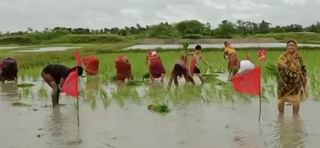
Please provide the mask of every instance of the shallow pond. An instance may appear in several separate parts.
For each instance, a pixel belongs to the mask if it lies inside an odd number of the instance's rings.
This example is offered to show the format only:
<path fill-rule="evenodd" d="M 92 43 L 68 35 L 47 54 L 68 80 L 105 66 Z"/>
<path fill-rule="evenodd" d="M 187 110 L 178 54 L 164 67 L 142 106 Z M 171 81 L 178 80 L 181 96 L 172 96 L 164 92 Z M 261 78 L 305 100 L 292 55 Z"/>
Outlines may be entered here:
<path fill-rule="evenodd" d="M 7 46 L 3 46 L 1 47 L 0 45 L 0 50 L 14 49 L 18 48 L 19 47 Z"/>
<path fill-rule="evenodd" d="M 35 49 L 25 50 L 14 50 L 14 52 L 49 52 L 60 51 L 64 51 L 66 50 L 80 48 L 78 47 L 44 47 L 42 48 Z"/>

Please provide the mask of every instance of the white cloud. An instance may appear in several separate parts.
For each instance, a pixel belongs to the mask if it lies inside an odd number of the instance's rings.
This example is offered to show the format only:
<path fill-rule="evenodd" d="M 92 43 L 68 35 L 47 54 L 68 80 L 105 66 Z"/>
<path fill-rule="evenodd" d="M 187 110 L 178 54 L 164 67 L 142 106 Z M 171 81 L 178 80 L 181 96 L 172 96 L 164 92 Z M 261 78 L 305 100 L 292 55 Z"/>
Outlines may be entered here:
<path fill-rule="evenodd" d="M 271 7 L 267 4 L 263 3 L 255 3 L 254 1 L 246 0 L 233 0 L 233 3 L 231 5 L 232 8 L 236 10 L 245 11 L 249 11 L 261 9 L 269 8 Z"/>
<path fill-rule="evenodd" d="M 306 0 L 283 0 L 286 4 L 293 5 L 306 5 L 307 4 Z"/>
<path fill-rule="evenodd" d="M 0 0 L 0 31 L 8 31 L 25 30 L 29 27 L 40 30 L 46 27 L 52 28 L 56 26 L 79 27 L 84 27 L 97 28 L 118 26 L 119 27 L 135 25 L 137 23 L 143 25 L 159 23 L 161 21 L 176 22 L 186 19 L 198 19 L 204 23 L 208 22 L 212 23 L 212 26 L 217 26 L 222 20 L 227 19 L 233 21 L 240 19 L 259 22 L 264 19 L 269 21 L 276 25 L 285 25 L 293 23 L 308 25 L 320 21 L 320 11 L 318 7 L 320 0 L 160 0 L 83 0 Z M 298 8 L 293 7 L 295 4 Z"/>
<path fill-rule="evenodd" d="M 227 6 L 221 3 L 216 2 L 211 0 L 205 0 L 204 3 L 204 5 L 211 7 L 215 9 L 221 10 L 225 10 L 227 7 Z"/>
<path fill-rule="evenodd" d="M 255 18 L 259 18 L 263 15 L 259 13 L 238 13 L 236 14 L 231 15 L 236 19 L 239 20 L 239 19 L 243 20 L 247 20 L 250 19 L 250 20 Z"/>

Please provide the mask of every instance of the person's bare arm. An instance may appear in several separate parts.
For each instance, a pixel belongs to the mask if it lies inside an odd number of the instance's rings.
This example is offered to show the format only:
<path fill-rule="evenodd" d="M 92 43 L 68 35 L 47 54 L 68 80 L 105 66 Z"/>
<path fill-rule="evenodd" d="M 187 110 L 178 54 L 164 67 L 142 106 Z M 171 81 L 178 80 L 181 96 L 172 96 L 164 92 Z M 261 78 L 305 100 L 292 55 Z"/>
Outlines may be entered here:
<path fill-rule="evenodd" d="M 173 80 L 174 74 L 172 71 L 168 85 L 168 88 L 170 88 Z"/>
<path fill-rule="evenodd" d="M 61 78 L 60 83 L 59 81 L 58 87 L 61 89 L 64 83 L 65 79 L 63 78 Z"/>
<path fill-rule="evenodd" d="M 160 82 L 163 83 L 164 81 L 165 73 L 162 73 L 160 78 Z"/>
<path fill-rule="evenodd" d="M 50 74 L 45 74 L 47 73 L 42 72 L 42 74 L 41 74 L 44 81 L 53 89 L 55 83 L 54 82 L 53 84 L 54 80 Z"/>
<path fill-rule="evenodd" d="M 55 106 L 59 104 L 59 94 L 60 90 L 58 86 L 55 82 L 56 81 L 52 81 L 50 82 L 49 83 L 50 87 L 53 89 L 52 92 L 52 105 Z"/>
<path fill-rule="evenodd" d="M 203 63 L 211 68 L 212 66 L 201 56 L 200 55 L 200 59 Z"/>
<path fill-rule="evenodd" d="M 223 57 L 226 61 L 228 58 L 228 54 L 226 48 L 224 51 Z"/>

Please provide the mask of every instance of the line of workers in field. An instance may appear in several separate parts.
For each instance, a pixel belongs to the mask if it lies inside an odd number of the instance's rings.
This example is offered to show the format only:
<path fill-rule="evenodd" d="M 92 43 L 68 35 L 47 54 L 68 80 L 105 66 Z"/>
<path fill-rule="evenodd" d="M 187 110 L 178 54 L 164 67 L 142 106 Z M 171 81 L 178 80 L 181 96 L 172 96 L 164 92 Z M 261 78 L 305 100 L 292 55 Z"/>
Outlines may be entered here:
<path fill-rule="evenodd" d="M 278 80 L 278 109 L 280 113 L 284 113 L 284 102 L 290 102 L 293 106 L 293 113 L 297 114 L 299 111 L 299 107 L 300 103 L 304 98 L 307 79 L 306 76 L 306 68 L 298 51 L 298 43 L 294 40 L 289 40 L 287 43 L 287 50 L 282 54 L 280 56 L 277 62 L 277 68 L 279 75 Z M 203 85 L 203 79 L 198 65 L 201 61 L 207 66 L 212 67 L 203 57 L 201 54 L 201 46 L 197 45 L 192 53 L 181 55 L 174 65 L 170 74 L 169 87 L 170 87 L 173 81 L 176 86 L 178 86 L 178 79 L 183 77 L 186 81 L 195 84 L 193 77 L 195 74 L 199 79 Z M 65 79 L 71 71 L 78 69 L 79 74 L 82 75 L 83 71 L 82 66 L 77 66 L 72 68 L 59 64 L 49 64 L 41 70 L 41 75 L 44 81 L 53 89 L 52 98 L 53 107 L 59 104 L 59 95 Z M 255 68 L 255 66 L 248 57 L 244 60 L 239 60 L 236 50 L 232 47 L 230 43 L 226 41 L 224 44 L 225 45 L 224 56 L 228 61 L 229 78 L 238 73 L 241 73 Z M 166 71 L 163 65 L 159 54 L 155 51 L 149 51 L 146 57 L 147 64 L 149 68 L 149 73 L 144 77 L 149 77 L 152 82 L 158 79 L 163 82 Z M 116 80 L 123 82 L 133 79 L 130 62 L 126 56 L 120 55 L 115 59 L 116 76 Z M 0 81 L 10 80 L 17 80 L 17 74 L 18 70 L 17 61 L 13 58 L 3 58 L 0 62 Z M 98 74 L 99 68 L 99 60 L 95 55 L 90 55 L 82 59 L 85 72 L 89 75 L 94 75 Z M 191 60 L 189 64 L 188 60 L 188 56 L 191 56 Z"/>

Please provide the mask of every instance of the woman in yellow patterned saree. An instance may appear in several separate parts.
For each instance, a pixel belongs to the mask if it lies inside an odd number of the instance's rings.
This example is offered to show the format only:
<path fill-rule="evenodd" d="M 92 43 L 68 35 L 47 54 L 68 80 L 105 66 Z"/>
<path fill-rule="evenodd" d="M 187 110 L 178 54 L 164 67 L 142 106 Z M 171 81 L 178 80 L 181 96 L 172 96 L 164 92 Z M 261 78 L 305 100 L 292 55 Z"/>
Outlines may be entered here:
<path fill-rule="evenodd" d="M 237 53 L 235 48 L 231 46 L 231 43 L 227 41 L 224 42 L 225 47 L 224 52 L 224 57 L 227 61 L 228 59 L 228 66 L 229 78 L 228 77 L 229 81 L 233 75 L 234 76 L 238 71 L 239 67 L 239 61 Z"/>
<path fill-rule="evenodd" d="M 287 102 L 293 105 L 293 114 L 299 114 L 300 102 L 304 100 L 306 92 L 306 85 L 307 79 L 306 68 L 303 64 L 302 58 L 298 51 L 298 49 L 297 42 L 293 40 L 289 40 L 287 43 L 287 51 L 282 54 L 279 58 L 277 62 L 277 65 L 279 74 L 277 82 L 278 82 L 278 109 L 280 114 L 284 114 L 284 103 Z"/>

